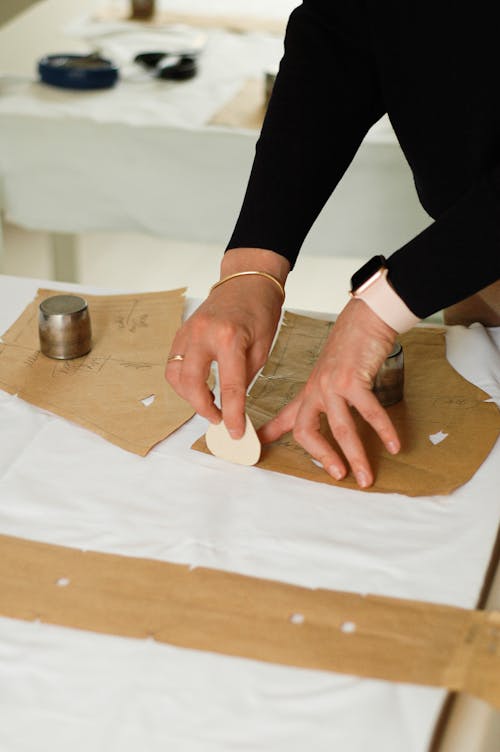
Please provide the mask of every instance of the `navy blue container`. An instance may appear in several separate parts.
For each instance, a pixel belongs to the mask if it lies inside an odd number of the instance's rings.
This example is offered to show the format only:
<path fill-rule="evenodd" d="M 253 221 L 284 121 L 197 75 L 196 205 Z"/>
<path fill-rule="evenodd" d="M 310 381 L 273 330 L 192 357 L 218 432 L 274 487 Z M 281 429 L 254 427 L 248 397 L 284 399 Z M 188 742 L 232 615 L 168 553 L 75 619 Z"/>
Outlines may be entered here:
<path fill-rule="evenodd" d="M 118 68 L 112 61 L 94 54 L 88 55 L 64 54 L 54 54 L 43 57 L 38 64 L 38 69 L 41 80 L 45 83 L 58 87 L 82 90 L 90 90 L 108 88 L 112 87 L 118 79 Z"/>

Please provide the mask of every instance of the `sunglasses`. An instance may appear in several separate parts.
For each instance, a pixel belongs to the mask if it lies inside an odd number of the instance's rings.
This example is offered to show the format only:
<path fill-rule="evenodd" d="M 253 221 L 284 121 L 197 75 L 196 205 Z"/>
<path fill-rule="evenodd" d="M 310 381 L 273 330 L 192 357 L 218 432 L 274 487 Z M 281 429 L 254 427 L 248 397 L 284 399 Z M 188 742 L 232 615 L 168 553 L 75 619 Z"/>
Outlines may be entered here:
<path fill-rule="evenodd" d="M 186 54 L 176 54 L 152 51 L 140 53 L 134 57 L 134 62 L 154 72 L 157 77 L 162 79 L 179 80 L 186 80 L 194 77 L 198 71 L 198 59 L 197 55 L 192 53 Z"/>

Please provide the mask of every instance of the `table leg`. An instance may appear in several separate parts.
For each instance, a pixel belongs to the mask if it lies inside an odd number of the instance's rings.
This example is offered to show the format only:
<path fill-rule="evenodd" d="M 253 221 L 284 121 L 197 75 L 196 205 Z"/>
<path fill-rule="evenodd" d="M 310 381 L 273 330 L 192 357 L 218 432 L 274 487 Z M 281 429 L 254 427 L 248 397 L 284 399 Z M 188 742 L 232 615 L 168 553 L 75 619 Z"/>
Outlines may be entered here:
<path fill-rule="evenodd" d="M 482 701 L 466 694 L 460 694 L 456 699 L 449 719 L 441 741 L 436 752 L 497 752 L 500 748 L 500 712 Z M 496 610 L 500 608 L 500 565 L 499 563 L 485 606 L 487 610 Z"/>
<path fill-rule="evenodd" d="M 52 276 L 54 280 L 68 282 L 78 282 L 77 243 L 77 236 L 73 234 L 63 233 L 51 233 L 50 238 L 52 269 Z"/>
<path fill-rule="evenodd" d="M 3 273 L 4 265 L 5 248 L 4 241 L 4 234 L 3 230 L 4 218 L 3 183 L 2 179 L 0 177 L 0 274 Z"/>
<path fill-rule="evenodd" d="M 0 274 L 3 273 L 4 261 L 5 249 L 4 245 L 3 224 L 3 214 L 0 206 Z"/>

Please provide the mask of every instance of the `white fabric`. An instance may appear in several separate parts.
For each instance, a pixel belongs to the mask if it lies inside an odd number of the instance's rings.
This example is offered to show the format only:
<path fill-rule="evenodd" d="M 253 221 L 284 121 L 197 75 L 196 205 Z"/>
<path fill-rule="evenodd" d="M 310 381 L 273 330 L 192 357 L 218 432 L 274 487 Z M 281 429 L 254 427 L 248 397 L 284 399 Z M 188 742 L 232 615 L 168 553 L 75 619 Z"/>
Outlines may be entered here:
<path fill-rule="evenodd" d="M 468 331 L 468 346 L 466 351 L 461 345 L 467 329 L 461 326 L 450 327 L 447 336 L 447 357 L 454 368 L 470 381 L 478 386 L 490 395 L 491 399 L 500 407 L 500 327 L 487 329 L 477 323 L 471 325 Z M 477 367 L 477 362 L 483 364 L 480 371 Z"/>
<path fill-rule="evenodd" d="M 478 596 L 500 518 L 499 473 L 499 443 L 469 483 L 447 497 L 410 498 L 394 494 L 365 494 L 235 465 L 190 450 L 190 445 L 207 427 L 197 416 L 143 459 L 122 450 L 91 433 L 0 391 L 0 532 L 41 541 L 114 553 L 208 566 L 308 586 L 384 594 L 473 607 Z M 385 683 L 224 657 L 141 641 L 92 634 L 0 618 L 0 749 L 9 752 L 32 752 L 39 749 L 84 751 L 227 752 L 242 750 L 365 752 L 425 752 L 444 696 L 442 690 Z M 479 383 L 493 367 L 500 343 L 493 347 L 495 333 L 475 327 L 453 329 L 454 349 L 459 350 L 469 378 Z M 36 281 L 2 277 L 0 281 L 0 332 L 5 329 L 35 294 Z M 491 343 L 477 356 L 477 340 L 486 337 Z"/>

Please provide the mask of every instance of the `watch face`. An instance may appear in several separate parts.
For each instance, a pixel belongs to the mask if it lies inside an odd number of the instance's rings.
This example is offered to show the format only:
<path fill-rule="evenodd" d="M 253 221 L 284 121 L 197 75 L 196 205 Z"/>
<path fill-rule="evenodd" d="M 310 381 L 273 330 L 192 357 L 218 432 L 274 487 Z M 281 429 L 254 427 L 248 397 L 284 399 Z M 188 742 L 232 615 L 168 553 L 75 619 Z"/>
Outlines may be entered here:
<path fill-rule="evenodd" d="M 373 257 L 358 270 L 354 274 L 351 279 L 351 290 L 354 292 L 364 283 L 368 280 L 378 271 L 383 267 L 385 267 L 386 262 L 385 257 L 381 255 L 378 255 Z"/>

